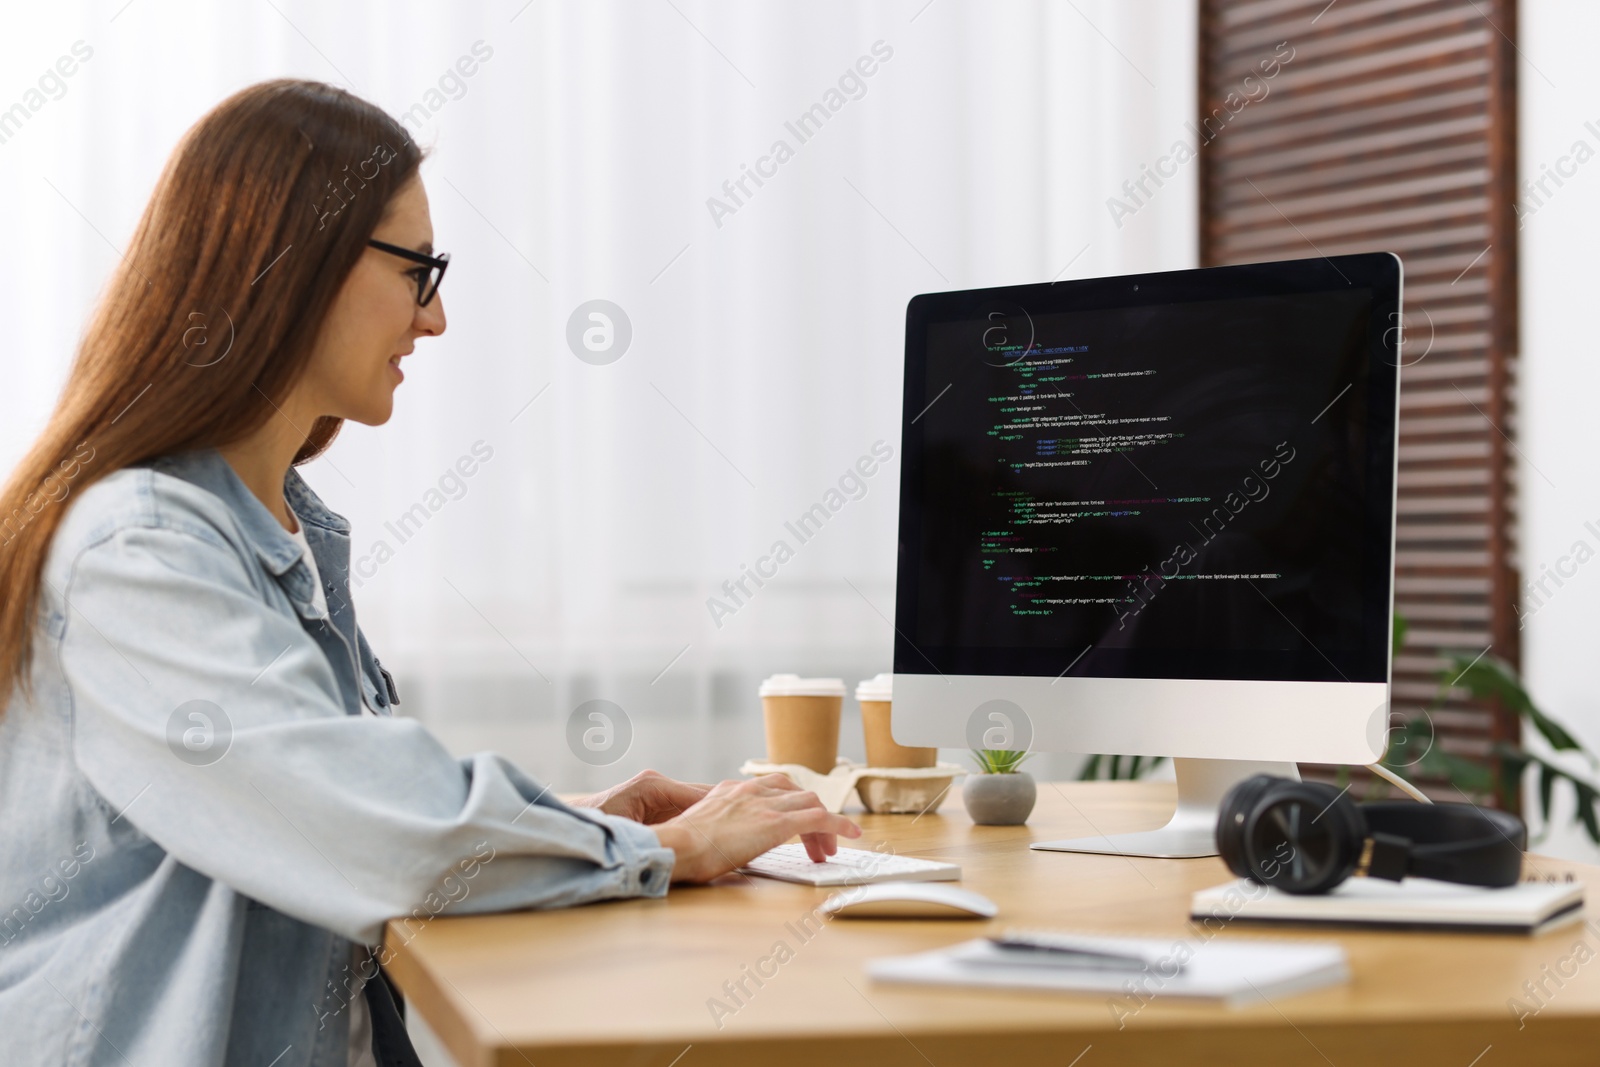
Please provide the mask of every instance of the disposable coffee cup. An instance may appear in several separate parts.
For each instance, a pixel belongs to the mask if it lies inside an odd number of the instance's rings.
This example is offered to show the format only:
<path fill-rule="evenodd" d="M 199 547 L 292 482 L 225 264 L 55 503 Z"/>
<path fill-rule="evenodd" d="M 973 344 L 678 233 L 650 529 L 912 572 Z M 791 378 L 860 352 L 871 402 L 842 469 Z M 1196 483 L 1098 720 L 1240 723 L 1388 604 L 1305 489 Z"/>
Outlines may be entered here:
<path fill-rule="evenodd" d="M 861 707 L 868 767 L 930 768 L 936 765 L 938 751 L 936 747 L 908 747 L 895 743 L 891 730 L 892 688 L 892 674 L 882 673 L 859 683 L 855 695 Z"/>
<path fill-rule="evenodd" d="M 798 764 L 822 774 L 830 774 L 837 762 L 840 717 L 845 690 L 842 680 L 835 678 L 802 678 L 795 674 L 775 674 L 761 683 L 759 693 L 763 704 L 768 762 L 780 764 Z"/>

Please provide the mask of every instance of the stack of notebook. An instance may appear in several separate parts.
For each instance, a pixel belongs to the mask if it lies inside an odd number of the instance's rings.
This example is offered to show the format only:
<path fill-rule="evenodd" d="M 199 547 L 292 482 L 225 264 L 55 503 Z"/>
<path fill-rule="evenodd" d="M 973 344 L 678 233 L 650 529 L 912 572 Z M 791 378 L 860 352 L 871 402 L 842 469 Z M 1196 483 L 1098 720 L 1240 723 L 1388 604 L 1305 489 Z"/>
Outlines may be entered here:
<path fill-rule="evenodd" d="M 876 981 L 1054 991 L 1122 994 L 1136 988 L 1145 999 L 1155 995 L 1220 1000 L 1228 1004 L 1247 1003 L 1303 992 L 1347 981 L 1350 975 L 1344 950 L 1336 944 L 1243 938 L 1223 939 L 1107 937 L 1055 932 L 1012 932 L 999 939 L 980 938 L 935 951 L 869 961 L 866 972 Z"/>
<path fill-rule="evenodd" d="M 1582 920 L 1583 883 L 1530 881 L 1497 890 L 1415 878 L 1397 882 L 1353 877 L 1324 895 L 1293 895 L 1241 879 L 1194 893 L 1191 903 L 1191 919 L 1238 922 L 1284 923 L 1400 929 L 1536 934 Z"/>

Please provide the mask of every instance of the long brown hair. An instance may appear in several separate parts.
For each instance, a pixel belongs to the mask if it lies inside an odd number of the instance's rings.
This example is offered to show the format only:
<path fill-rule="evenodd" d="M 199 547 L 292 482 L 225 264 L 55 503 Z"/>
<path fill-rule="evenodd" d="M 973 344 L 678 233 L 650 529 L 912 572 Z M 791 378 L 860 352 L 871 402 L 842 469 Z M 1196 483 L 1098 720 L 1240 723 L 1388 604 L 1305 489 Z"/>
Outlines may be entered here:
<path fill-rule="evenodd" d="M 44 431 L 0 491 L 0 705 L 19 683 L 26 689 L 44 566 L 69 496 L 112 472 L 160 456 L 235 442 L 264 425 L 300 377 L 329 308 L 397 191 L 416 176 L 422 154 L 401 125 L 380 109 L 334 86 L 309 81 L 275 80 L 246 88 L 219 104 L 187 132 L 171 157 L 85 332 L 61 397 Z M 325 417 L 307 428 L 295 463 L 313 458 L 330 444 L 341 422 Z"/>

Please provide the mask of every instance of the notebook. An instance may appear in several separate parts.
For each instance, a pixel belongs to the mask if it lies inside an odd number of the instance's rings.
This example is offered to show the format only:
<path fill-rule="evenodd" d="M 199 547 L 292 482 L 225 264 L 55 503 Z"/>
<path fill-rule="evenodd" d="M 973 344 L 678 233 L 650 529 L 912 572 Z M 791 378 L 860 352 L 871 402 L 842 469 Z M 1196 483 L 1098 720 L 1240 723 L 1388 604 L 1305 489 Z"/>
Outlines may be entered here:
<path fill-rule="evenodd" d="M 1295 895 L 1240 879 L 1194 893 L 1191 903 L 1191 918 L 1270 923 L 1287 923 L 1445 931 L 1498 932 L 1533 935 L 1582 920 L 1583 883 L 1522 882 L 1512 887 L 1490 889 L 1417 878 L 1396 882 L 1367 878 L 1351 878 L 1324 895 Z"/>
<path fill-rule="evenodd" d="M 1146 997 L 1153 995 L 1220 1000 L 1228 1004 L 1245 1004 L 1313 990 L 1349 980 L 1346 954 L 1338 944 L 1242 938 L 1202 940 L 1197 938 L 1139 938 L 1081 935 L 1056 931 L 1056 941 L 1070 940 L 1088 952 L 1144 955 L 1152 963 L 1137 971 L 1091 966 L 1066 958 L 1060 966 L 1050 966 L 1038 957 L 1010 962 L 1006 951 L 984 937 L 930 952 L 869 960 L 865 970 L 874 981 L 1013 989 L 1124 994 L 1133 986 Z"/>

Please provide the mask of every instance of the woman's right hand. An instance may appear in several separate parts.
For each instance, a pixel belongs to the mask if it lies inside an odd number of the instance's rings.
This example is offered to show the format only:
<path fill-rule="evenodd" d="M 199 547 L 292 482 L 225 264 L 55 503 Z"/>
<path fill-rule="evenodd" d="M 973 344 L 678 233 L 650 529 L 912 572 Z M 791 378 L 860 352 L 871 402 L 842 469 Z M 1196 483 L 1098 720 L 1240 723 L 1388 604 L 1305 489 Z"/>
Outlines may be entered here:
<path fill-rule="evenodd" d="M 720 782 L 696 803 L 677 816 L 653 826 L 663 846 L 673 848 L 676 857 L 672 874 L 673 882 L 705 882 L 733 870 L 799 833 L 811 858 L 820 863 L 836 852 L 837 835 L 855 839 L 863 832 L 852 820 L 826 810 L 815 793 L 801 789 L 783 774 L 770 774 L 752 779 Z"/>

